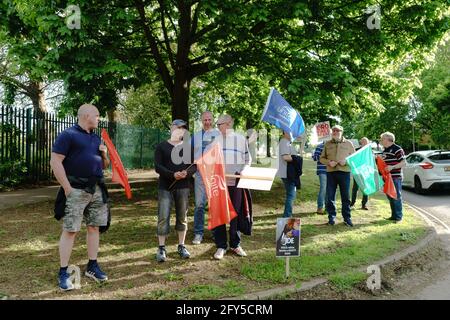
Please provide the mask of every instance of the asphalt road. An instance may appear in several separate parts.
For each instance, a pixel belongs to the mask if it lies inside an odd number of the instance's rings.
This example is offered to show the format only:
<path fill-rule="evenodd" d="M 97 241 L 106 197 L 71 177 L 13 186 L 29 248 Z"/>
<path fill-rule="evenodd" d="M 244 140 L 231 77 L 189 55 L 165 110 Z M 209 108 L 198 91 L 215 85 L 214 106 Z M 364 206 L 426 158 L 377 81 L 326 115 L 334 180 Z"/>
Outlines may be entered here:
<path fill-rule="evenodd" d="M 431 220 L 442 225 L 442 226 L 446 225 L 449 232 L 450 230 L 450 191 L 435 191 L 425 195 L 419 195 L 413 192 L 414 191 L 403 190 L 403 198 L 405 202 L 421 209 L 432 215 L 425 215 Z M 432 300 L 450 300 L 450 269 L 448 272 L 444 272 L 430 282 L 424 285 L 422 288 L 405 298 L 409 299 Z M 450 240 L 447 236 L 445 241 L 450 242 Z"/>
<path fill-rule="evenodd" d="M 424 195 L 419 195 L 415 193 L 411 190 L 403 190 L 403 198 L 406 202 L 425 210 L 438 218 L 450 226 L 450 191 L 434 191 L 428 194 Z"/>

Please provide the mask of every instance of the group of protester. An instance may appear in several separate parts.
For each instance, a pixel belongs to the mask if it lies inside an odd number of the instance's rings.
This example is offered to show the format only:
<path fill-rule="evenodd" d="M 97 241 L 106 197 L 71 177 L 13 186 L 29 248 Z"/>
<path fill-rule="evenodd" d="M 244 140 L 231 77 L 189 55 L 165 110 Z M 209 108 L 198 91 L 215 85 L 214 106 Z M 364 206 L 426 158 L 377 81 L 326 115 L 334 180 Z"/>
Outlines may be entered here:
<path fill-rule="evenodd" d="M 171 123 L 171 135 L 169 139 L 158 144 L 155 150 L 155 170 L 159 174 L 158 185 L 158 209 L 157 236 L 159 245 L 156 254 L 156 260 L 161 263 L 167 260 L 165 243 L 170 231 L 170 213 L 173 202 L 175 209 L 175 227 L 178 237 L 177 252 L 182 259 L 190 258 L 190 254 L 185 245 L 190 182 L 193 177 L 195 199 L 193 244 L 198 245 L 203 241 L 204 233 L 205 211 L 208 199 L 203 180 L 197 169 L 195 161 L 201 157 L 215 141 L 219 143 L 223 152 L 227 189 L 237 216 L 229 221 L 228 238 L 226 223 L 212 229 L 212 235 L 216 246 L 215 259 L 221 260 L 229 247 L 230 252 L 242 257 L 248 256 L 241 246 L 241 233 L 246 234 L 240 222 L 244 211 L 251 211 L 251 196 L 248 190 L 237 188 L 240 173 L 252 163 L 247 138 L 233 131 L 233 118 L 228 115 L 222 115 L 216 120 L 217 130 L 214 126 L 214 116 L 209 110 L 201 113 L 202 129 L 194 134 L 191 139 L 187 139 L 187 123 L 179 118 Z M 64 291 L 75 289 L 67 270 L 75 238 L 84 219 L 87 226 L 87 244 L 89 261 L 86 270 L 85 275 L 98 282 L 106 281 L 108 277 L 101 269 L 97 261 L 100 232 L 107 228 L 109 221 L 108 195 L 103 178 L 103 171 L 109 164 L 106 148 L 93 130 L 98 127 L 99 113 L 96 107 L 87 103 L 78 109 L 78 124 L 60 133 L 52 146 L 51 165 L 56 178 L 61 186 L 55 210 L 59 207 L 59 214 L 55 214 L 56 219 L 62 219 L 63 229 L 59 242 L 60 268 L 58 276 L 59 288 Z M 335 225 L 336 209 L 335 198 L 338 185 L 340 189 L 344 222 L 348 226 L 353 226 L 351 218 L 351 202 L 349 197 L 350 171 L 345 158 L 355 152 L 353 144 L 342 136 L 343 128 L 337 125 L 332 128 L 332 140 L 320 145 L 313 154 L 313 159 L 318 161 L 317 172 L 320 178 L 320 190 L 318 198 L 318 213 L 324 213 L 323 206 L 325 202 L 329 225 Z M 300 182 L 302 159 L 291 143 L 291 136 L 285 131 L 279 145 L 279 161 L 278 176 L 282 179 L 286 192 L 286 198 L 283 216 L 291 218 L 293 205 Z M 397 192 L 397 200 L 389 198 L 392 210 L 391 220 L 400 221 L 402 217 L 401 190 L 401 168 L 404 164 L 404 152 L 395 142 L 395 136 L 387 131 L 381 135 L 381 142 L 385 148 L 383 154 L 389 170 L 392 174 Z M 353 205 L 357 196 L 354 188 Z M 367 200 L 363 200 L 363 207 L 366 207 Z M 368 143 L 368 139 L 362 139 L 364 143 Z M 179 157 L 174 159 L 174 153 Z"/>
<path fill-rule="evenodd" d="M 313 160 L 317 162 L 317 174 L 319 177 L 320 188 L 317 200 L 317 214 L 324 214 L 324 202 L 328 218 L 328 225 L 334 225 L 336 218 L 336 194 L 338 185 L 341 197 L 341 210 L 345 225 L 352 227 L 353 223 L 351 219 L 351 209 L 355 207 L 358 190 L 358 186 L 355 179 L 353 179 L 352 195 L 350 200 L 350 168 L 344 159 L 370 143 L 369 139 L 365 137 L 360 139 L 360 147 L 355 149 L 352 142 L 343 137 L 343 127 L 336 125 L 332 127 L 332 135 L 331 140 L 319 144 L 312 155 Z M 396 222 L 400 222 L 403 216 L 401 191 L 402 187 L 402 175 L 401 168 L 406 165 L 404 151 L 399 145 L 395 144 L 395 135 L 390 132 L 383 132 L 380 137 L 380 142 L 384 148 L 381 156 L 387 165 L 386 169 L 389 171 L 392 177 L 396 191 L 396 199 L 388 196 L 391 208 L 391 215 L 388 219 Z M 362 202 L 362 209 L 367 211 L 368 196 L 363 193 Z"/>
<path fill-rule="evenodd" d="M 233 130 L 233 118 L 228 115 L 221 115 L 217 121 L 218 130 L 213 127 L 213 116 L 210 111 L 206 111 L 201 114 L 202 130 L 194 134 L 191 140 L 192 155 L 191 160 L 187 163 L 183 161 L 178 164 L 174 163 L 173 155 L 177 154 L 182 158 L 185 151 L 186 143 L 183 139 L 187 132 L 187 123 L 182 120 L 173 120 L 171 128 L 171 138 L 159 144 L 155 151 L 155 170 L 159 175 L 158 212 L 158 223 L 157 232 L 159 240 L 159 246 L 156 256 L 157 262 L 164 262 L 166 258 L 165 239 L 169 233 L 170 206 L 173 199 L 175 204 L 176 220 L 175 228 L 178 232 L 179 238 L 178 252 L 181 258 L 191 257 L 184 244 L 187 226 L 187 218 L 190 177 L 194 176 L 195 203 L 194 218 L 194 235 L 193 244 L 197 245 L 202 242 L 204 233 L 204 223 L 205 209 L 207 202 L 206 190 L 200 174 L 196 169 L 195 160 L 200 158 L 212 142 L 217 141 L 221 144 L 225 162 L 226 183 L 231 200 L 236 211 L 240 215 L 241 190 L 236 187 L 237 177 L 245 167 L 251 165 L 251 157 L 246 138 Z M 217 250 L 213 257 L 218 260 L 222 259 L 229 245 L 230 250 L 239 256 L 247 255 L 240 245 L 240 232 L 237 216 L 229 222 L 229 244 L 227 240 L 227 231 L 225 223 L 212 230 Z M 173 152 L 173 149 L 179 147 L 179 151 Z"/>

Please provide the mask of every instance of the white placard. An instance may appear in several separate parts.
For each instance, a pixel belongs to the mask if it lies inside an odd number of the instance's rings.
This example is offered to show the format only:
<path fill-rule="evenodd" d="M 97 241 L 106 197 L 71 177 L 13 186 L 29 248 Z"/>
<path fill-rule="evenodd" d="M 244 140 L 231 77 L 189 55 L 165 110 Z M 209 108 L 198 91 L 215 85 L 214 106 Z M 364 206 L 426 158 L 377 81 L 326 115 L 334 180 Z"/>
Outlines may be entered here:
<path fill-rule="evenodd" d="M 259 190 L 263 190 L 267 191 L 271 190 L 274 178 L 277 172 L 277 168 L 268 168 L 246 167 L 241 173 L 240 179 L 237 187 L 239 188 Z"/>

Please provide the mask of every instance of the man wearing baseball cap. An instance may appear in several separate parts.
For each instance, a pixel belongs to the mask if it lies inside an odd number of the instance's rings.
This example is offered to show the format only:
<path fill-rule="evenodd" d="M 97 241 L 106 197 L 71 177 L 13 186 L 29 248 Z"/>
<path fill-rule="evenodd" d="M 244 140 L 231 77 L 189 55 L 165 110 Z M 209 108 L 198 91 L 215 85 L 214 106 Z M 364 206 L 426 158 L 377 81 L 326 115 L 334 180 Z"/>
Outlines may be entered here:
<path fill-rule="evenodd" d="M 155 171 L 159 174 L 158 185 L 158 213 L 157 233 L 159 245 L 156 255 L 156 259 L 159 263 L 167 260 L 165 242 L 170 230 L 170 215 L 172 200 L 175 204 L 176 218 L 175 230 L 178 232 L 178 245 L 177 252 L 182 259 L 186 259 L 191 256 L 185 246 L 185 238 L 187 230 L 187 218 L 189 191 L 189 178 L 196 172 L 196 167 L 193 163 L 192 152 L 190 163 L 175 161 L 180 159 L 173 159 L 174 155 L 179 155 L 183 160 L 183 137 L 187 129 L 187 123 L 183 120 L 177 119 L 172 122 L 171 129 L 171 136 L 169 140 L 164 141 L 157 145 L 154 158 L 155 164 Z"/>
<path fill-rule="evenodd" d="M 346 162 L 345 158 L 355 152 L 354 145 L 343 137 L 343 127 L 339 125 L 334 125 L 332 128 L 332 139 L 326 143 L 320 157 L 320 162 L 326 166 L 327 176 L 326 205 L 326 210 L 328 214 L 328 225 L 335 225 L 336 213 L 336 200 L 335 202 L 337 186 L 339 186 L 341 196 L 342 208 L 342 215 L 346 226 L 352 227 L 353 225 L 351 218 L 350 199 L 350 169 Z"/>

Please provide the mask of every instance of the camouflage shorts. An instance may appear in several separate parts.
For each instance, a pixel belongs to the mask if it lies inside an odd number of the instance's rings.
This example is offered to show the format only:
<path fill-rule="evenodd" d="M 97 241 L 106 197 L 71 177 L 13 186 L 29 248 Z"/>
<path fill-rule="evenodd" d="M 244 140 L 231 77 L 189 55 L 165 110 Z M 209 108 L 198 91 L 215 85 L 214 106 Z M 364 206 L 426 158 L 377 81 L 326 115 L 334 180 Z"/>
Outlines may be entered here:
<path fill-rule="evenodd" d="M 80 231 L 82 222 L 85 221 L 87 226 L 103 226 L 107 225 L 108 211 L 106 203 L 103 202 L 101 189 L 97 186 L 93 195 L 81 189 L 77 189 L 73 188 L 66 201 L 65 214 L 63 218 L 63 230 L 70 232 L 76 232 Z"/>

